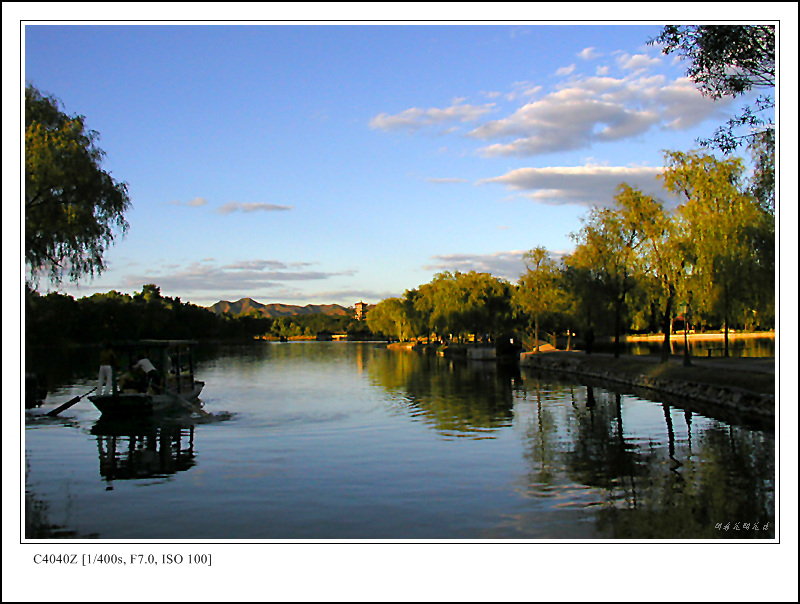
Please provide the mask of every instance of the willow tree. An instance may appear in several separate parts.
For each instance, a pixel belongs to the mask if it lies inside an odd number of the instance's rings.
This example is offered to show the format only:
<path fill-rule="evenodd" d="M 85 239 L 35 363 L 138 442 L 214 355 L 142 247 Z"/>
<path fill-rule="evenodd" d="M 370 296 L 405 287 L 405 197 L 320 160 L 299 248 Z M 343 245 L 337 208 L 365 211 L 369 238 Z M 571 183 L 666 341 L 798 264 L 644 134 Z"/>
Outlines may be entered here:
<path fill-rule="evenodd" d="M 488 273 L 480 273 L 472 271 L 466 273 L 446 271 L 435 275 L 431 282 L 419 286 L 414 301 L 414 305 L 420 316 L 427 317 L 429 330 L 441 337 L 454 336 L 460 340 L 469 334 L 495 336 L 499 335 L 509 329 L 512 316 L 510 284 Z"/>
<path fill-rule="evenodd" d="M 605 298 L 612 307 L 614 319 L 614 356 L 619 357 L 623 314 L 629 294 L 636 285 L 641 266 L 639 251 L 644 239 L 643 230 L 634 217 L 624 210 L 635 203 L 640 193 L 623 183 L 615 196 L 616 208 L 593 207 L 581 230 L 572 236 L 578 244 L 571 257 L 570 266 L 581 268 L 588 273 L 587 283 L 594 283 L 593 289 L 585 293 L 599 299 Z"/>
<path fill-rule="evenodd" d="M 129 225 L 123 215 L 130 205 L 126 184 L 117 181 L 100 166 L 105 153 L 96 144 L 98 133 L 86 129 L 84 116 L 63 114 L 56 99 L 42 95 L 34 86 L 27 86 L 25 93 L 25 260 L 33 282 L 46 275 L 52 283 L 60 283 L 65 276 L 72 281 L 100 273 L 105 269 L 104 254 L 118 233 L 124 233 Z"/>
<path fill-rule="evenodd" d="M 562 305 L 564 294 L 561 284 L 561 274 L 558 266 L 546 248 L 539 246 L 525 253 L 524 258 L 526 266 L 526 271 L 520 278 L 518 286 L 514 296 L 514 304 L 533 319 L 535 348 L 538 353 L 540 344 L 539 339 L 540 320 L 548 315 L 557 311 Z"/>
<path fill-rule="evenodd" d="M 724 354 L 729 356 L 729 326 L 736 312 L 745 309 L 764 297 L 765 291 L 774 287 L 773 275 L 760 259 L 759 243 L 770 221 L 756 200 L 748 191 L 744 179 L 744 164 L 740 158 L 720 159 L 697 152 L 667 152 L 663 179 L 666 188 L 686 199 L 678 209 L 681 228 L 688 243 L 687 257 L 691 264 L 694 297 L 710 312 L 721 318 L 724 326 Z"/>
<path fill-rule="evenodd" d="M 387 336 L 396 338 L 402 341 L 407 341 L 414 335 L 407 305 L 405 299 L 394 297 L 382 300 L 369 312 L 366 319 L 369 329 L 374 333 L 381 333 Z"/>
<path fill-rule="evenodd" d="M 510 329 L 513 316 L 512 302 L 512 286 L 504 280 L 487 273 L 472 271 L 458 274 L 459 285 L 466 294 L 462 311 L 468 331 L 478 336 L 487 337 L 493 340 Z"/>
<path fill-rule="evenodd" d="M 421 285 L 417 288 L 418 295 L 414 298 L 414 308 L 419 315 L 426 318 L 426 331 L 430 334 L 435 334 L 438 338 L 443 339 L 454 332 L 454 316 L 456 312 L 456 296 L 453 273 L 445 272 L 436 274 L 433 280 Z"/>
<path fill-rule="evenodd" d="M 619 186 L 617 199 L 620 205 L 620 210 L 628 224 L 633 225 L 639 230 L 641 243 L 638 250 L 639 268 L 645 277 L 650 279 L 654 286 L 653 296 L 661 314 L 661 325 L 664 338 L 661 353 L 662 362 L 667 361 L 671 351 L 670 339 L 673 319 L 679 295 L 686 293 L 682 291 L 686 265 L 686 256 L 685 245 L 677 226 L 674 214 L 668 213 L 660 202 L 653 197 L 624 183 Z"/>

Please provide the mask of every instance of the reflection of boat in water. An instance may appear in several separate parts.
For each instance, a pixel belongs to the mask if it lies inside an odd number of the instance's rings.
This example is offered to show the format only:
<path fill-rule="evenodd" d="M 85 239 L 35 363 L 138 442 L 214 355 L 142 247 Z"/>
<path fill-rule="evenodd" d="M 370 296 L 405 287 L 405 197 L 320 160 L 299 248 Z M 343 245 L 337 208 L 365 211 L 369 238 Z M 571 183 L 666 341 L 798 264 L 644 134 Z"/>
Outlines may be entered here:
<path fill-rule="evenodd" d="M 101 477 L 108 481 L 119 480 L 165 477 L 189 469 L 195 465 L 194 425 L 174 422 L 158 422 L 146 419 L 131 421 L 109 420 L 101 417 L 91 429 L 91 433 L 97 436 L 97 440 Z"/>
<path fill-rule="evenodd" d="M 127 360 L 128 371 L 113 376 L 113 384 L 111 393 L 96 394 L 88 398 L 104 416 L 124 418 L 171 414 L 204 413 L 198 398 L 205 382 L 195 380 L 192 349 L 196 342 L 181 340 L 143 340 L 132 343 L 115 344 L 113 348 L 120 360 Z M 143 358 L 153 361 L 148 365 L 156 370 L 146 374 L 135 369 Z"/>

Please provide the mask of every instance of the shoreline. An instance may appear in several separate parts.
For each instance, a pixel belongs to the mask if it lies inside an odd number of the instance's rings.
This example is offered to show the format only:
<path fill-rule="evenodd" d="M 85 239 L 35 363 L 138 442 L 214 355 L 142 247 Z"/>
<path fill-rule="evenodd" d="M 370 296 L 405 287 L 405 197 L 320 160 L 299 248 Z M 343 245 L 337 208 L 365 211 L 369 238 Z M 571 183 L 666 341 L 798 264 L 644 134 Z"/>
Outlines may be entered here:
<path fill-rule="evenodd" d="M 775 339 L 776 335 L 774 331 L 766 332 L 737 332 L 731 331 L 728 335 L 729 340 L 738 339 L 756 339 L 760 338 L 771 339 Z M 696 341 L 724 341 L 725 334 L 720 332 L 715 332 L 711 333 L 689 333 L 687 337 L 689 342 Z M 620 342 L 631 342 L 652 341 L 663 342 L 664 338 L 664 334 L 648 334 L 646 335 L 627 335 L 620 338 Z M 673 332 L 670 337 L 671 340 L 678 340 L 682 343 L 684 336 L 683 332 Z"/>
<path fill-rule="evenodd" d="M 775 369 L 774 358 L 712 358 L 692 357 L 692 365 L 684 368 L 682 358 L 674 355 L 668 363 L 660 363 L 658 357 L 639 355 L 625 355 L 615 358 L 611 354 L 595 353 L 588 355 L 583 352 L 554 351 L 535 353 L 521 353 L 520 366 L 524 368 L 581 377 L 596 382 L 650 393 L 655 392 L 667 398 L 674 404 L 693 408 L 700 412 L 708 412 L 712 415 L 731 414 L 744 421 L 767 425 L 774 424 L 775 408 Z"/>

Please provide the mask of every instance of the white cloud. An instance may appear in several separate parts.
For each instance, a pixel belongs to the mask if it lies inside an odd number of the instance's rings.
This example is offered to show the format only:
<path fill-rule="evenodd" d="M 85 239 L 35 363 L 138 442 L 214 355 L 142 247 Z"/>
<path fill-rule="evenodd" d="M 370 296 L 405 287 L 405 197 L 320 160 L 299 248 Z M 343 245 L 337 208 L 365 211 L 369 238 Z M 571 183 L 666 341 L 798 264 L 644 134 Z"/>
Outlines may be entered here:
<path fill-rule="evenodd" d="M 555 73 L 559 76 L 565 76 L 570 74 L 574 72 L 576 68 L 576 64 L 570 64 L 572 65 L 565 66 L 557 69 Z"/>
<path fill-rule="evenodd" d="M 319 303 L 331 303 L 340 300 L 339 304 L 347 306 L 353 306 L 356 301 L 363 301 L 369 303 L 376 303 L 387 298 L 402 296 L 402 292 L 397 292 L 353 288 L 351 289 L 344 289 L 324 291 L 316 291 L 312 293 L 303 293 L 299 292 L 293 295 L 288 295 L 280 299 L 290 300 L 294 299 L 309 300 L 313 300 Z"/>
<path fill-rule="evenodd" d="M 352 275 L 354 271 L 340 271 L 334 272 L 301 270 L 311 265 L 308 263 L 287 263 L 275 260 L 247 260 L 221 266 L 205 263 L 195 262 L 185 266 L 166 271 L 152 271 L 145 274 L 127 274 L 122 280 L 124 287 L 138 288 L 144 283 L 156 283 L 164 290 L 185 292 L 254 291 L 266 288 L 273 288 L 287 282 L 324 280 L 335 276 Z"/>
<path fill-rule="evenodd" d="M 681 78 L 659 89 L 659 98 L 664 104 L 663 116 L 667 120 L 665 127 L 678 130 L 686 129 L 702 122 L 709 118 L 718 114 L 732 103 L 730 97 L 724 97 L 715 101 L 710 101 L 698 92 L 693 82 L 687 78 Z"/>
<path fill-rule="evenodd" d="M 530 81 L 517 81 L 511 84 L 511 91 L 505 94 L 504 97 L 506 101 L 513 102 L 522 97 L 529 97 L 534 95 L 541 91 L 543 87 Z"/>
<path fill-rule="evenodd" d="M 525 104 L 507 117 L 487 122 L 473 129 L 469 134 L 482 140 L 499 140 L 479 150 L 486 156 L 526 156 L 591 147 L 593 144 L 630 138 L 642 135 L 654 128 L 684 129 L 695 125 L 719 113 L 729 102 L 724 100 L 716 102 L 704 97 L 685 77 L 667 83 L 663 75 L 646 76 L 639 75 L 625 78 L 594 76 L 573 81 L 535 101 Z"/>
<path fill-rule="evenodd" d="M 577 53 L 578 57 L 584 60 L 591 60 L 603 56 L 599 53 L 598 53 L 595 47 L 588 47 Z"/>
<path fill-rule="evenodd" d="M 521 136 L 511 142 L 494 144 L 483 148 L 482 152 L 487 156 L 508 155 L 532 155 L 588 147 L 593 143 L 630 137 L 645 132 L 659 121 L 659 116 L 652 111 L 626 107 L 619 103 L 608 102 L 601 99 L 591 89 L 569 88 L 551 94 L 541 100 L 527 104 L 507 118 L 487 123 L 473 130 L 470 135 L 483 139 L 501 138 L 509 136 Z"/>
<path fill-rule="evenodd" d="M 308 262 L 296 262 L 288 263 L 276 260 L 265 260 L 259 259 L 257 260 L 251 260 L 241 261 L 222 266 L 223 269 L 232 270 L 248 270 L 259 271 L 267 269 L 276 270 L 282 270 L 290 268 L 302 268 L 313 265 Z"/>
<path fill-rule="evenodd" d="M 70 284 L 66 289 L 70 294 L 79 297 L 112 290 L 127 292 L 139 291 L 143 284 L 152 283 L 157 284 L 165 296 L 179 296 L 183 300 L 206 306 L 221 300 L 237 300 L 244 297 L 250 297 L 263 302 L 275 301 L 279 302 L 300 301 L 304 304 L 312 302 L 351 305 L 361 297 L 366 301 L 376 301 L 391 295 L 385 292 L 350 289 L 319 291 L 312 288 L 337 282 L 340 277 L 348 278 L 357 274 L 356 270 L 340 270 L 336 271 L 308 270 L 316 263 L 265 259 L 249 259 L 223 264 L 210 257 L 200 261 L 180 264 L 165 263 L 157 268 L 150 268 L 145 271 L 139 266 L 117 271 L 114 280 L 81 285 Z"/>
<path fill-rule="evenodd" d="M 370 122 L 370 128 L 389 131 L 400 130 L 416 131 L 422 128 L 455 122 L 464 123 L 476 120 L 493 109 L 494 103 L 479 105 L 462 104 L 463 99 L 457 99 L 451 106 L 444 108 L 410 108 L 393 115 L 382 113 L 372 118 Z"/>
<path fill-rule="evenodd" d="M 631 70 L 635 71 L 647 69 L 655 66 L 661 63 L 661 59 L 644 54 L 638 54 L 632 55 L 624 53 L 617 57 L 617 61 L 620 67 L 626 70 Z"/>
<path fill-rule="evenodd" d="M 199 207 L 207 205 L 208 201 L 202 197 L 196 197 L 186 202 L 176 201 L 170 202 L 170 205 L 173 205 L 189 207 Z"/>
<path fill-rule="evenodd" d="M 249 213 L 259 211 L 287 211 L 293 209 L 293 206 L 279 205 L 267 203 L 252 203 L 230 202 L 218 208 L 216 212 L 223 214 L 229 214 L 235 212 L 242 212 Z"/>
<path fill-rule="evenodd" d="M 617 187 L 623 182 L 669 204 L 676 201 L 663 187 L 657 176 L 663 172 L 662 167 L 632 166 L 611 166 L 585 165 L 587 166 L 565 167 L 526 168 L 513 170 L 501 176 L 482 180 L 478 184 L 490 183 L 503 185 L 512 190 L 521 192 L 522 196 L 537 202 L 557 205 L 574 204 L 589 206 L 612 206 Z"/>
<path fill-rule="evenodd" d="M 423 267 L 424 270 L 436 271 L 485 272 L 515 282 L 525 270 L 525 266 L 523 258 L 525 251 L 504 251 L 491 254 L 450 254 L 438 255 L 431 258 L 433 262 Z"/>
<path fill-rule="evenodd" d="M 596 144 L 640 137 L 657 130 L 681 130 L 691 128 L 708 119 L 724 119 L 723 113 L 732 100 L 726 98 L 715 101 L 703 96 L 692 82 L 683 77 L 671 80 L 662 74 L 654 74 L 646 69 L 661 63 L 660 59 L 644 53 L 632 54 L 617 52 L 617 64 L 625 69 L 623 77 L 612 77 L 610 65 L 599 67 L 594 76 L 569 76 L 575 68 L 574 64 L 559 71 L 564 78 L 553 90 L 543 92 L 542 87 L 531 81 L 515 81 L 504 100 L 521 104 L 495 119 L 489 119 L 488 112 L 497 110 L 504 105 L 468 105 L 460 98 L 444 109 L 426 109 L 412 108 L 393 115 L 381 114 L 372 119 L 371 126 L 378 129 L 415 131 L 425 127 L 438 126 L 440 134 L 448 133 L 445 126 L 479 121 L 466 135 L 486 143 L 477 151 L 484 156 L 528 156 L 590 148 Z M 581 58 L 596 57 L 596 52 L 590 47 L 578 53 Z"/>
<path fill-rule="evenodd" d="M 438 184 L 447 184 L 464 183 L 469 182 L 468 180 L 461 178 L 427 178 L 426 181 L 431 183 Z"/>

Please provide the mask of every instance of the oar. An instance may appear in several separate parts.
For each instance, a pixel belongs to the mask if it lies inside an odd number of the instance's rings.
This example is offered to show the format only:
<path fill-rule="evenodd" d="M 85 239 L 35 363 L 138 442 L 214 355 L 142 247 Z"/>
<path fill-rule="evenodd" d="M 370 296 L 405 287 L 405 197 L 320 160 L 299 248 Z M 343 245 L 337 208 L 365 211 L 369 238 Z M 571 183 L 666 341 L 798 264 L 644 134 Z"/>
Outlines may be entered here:
<path fill-rule="evenodd" d="M 199 404 L 195 404 L 180 395 L 176 393 L 171 393 L 182 405 L 190 411 L 194 411 L 206 417 L 210 417 L 212 414 L 208 412 L 201 408 Z"/>
<path fill-rule="evenodd" d="M 73 398 L 56 408 L 50 411 L 45 415 L 50 416 L 54 416 L 58 415 L 61 411 L 65 410 L 71 407 L 77 403 L 83 398 L 94 392 L 97 388 L 96 387 L 84 394 Z"/>

